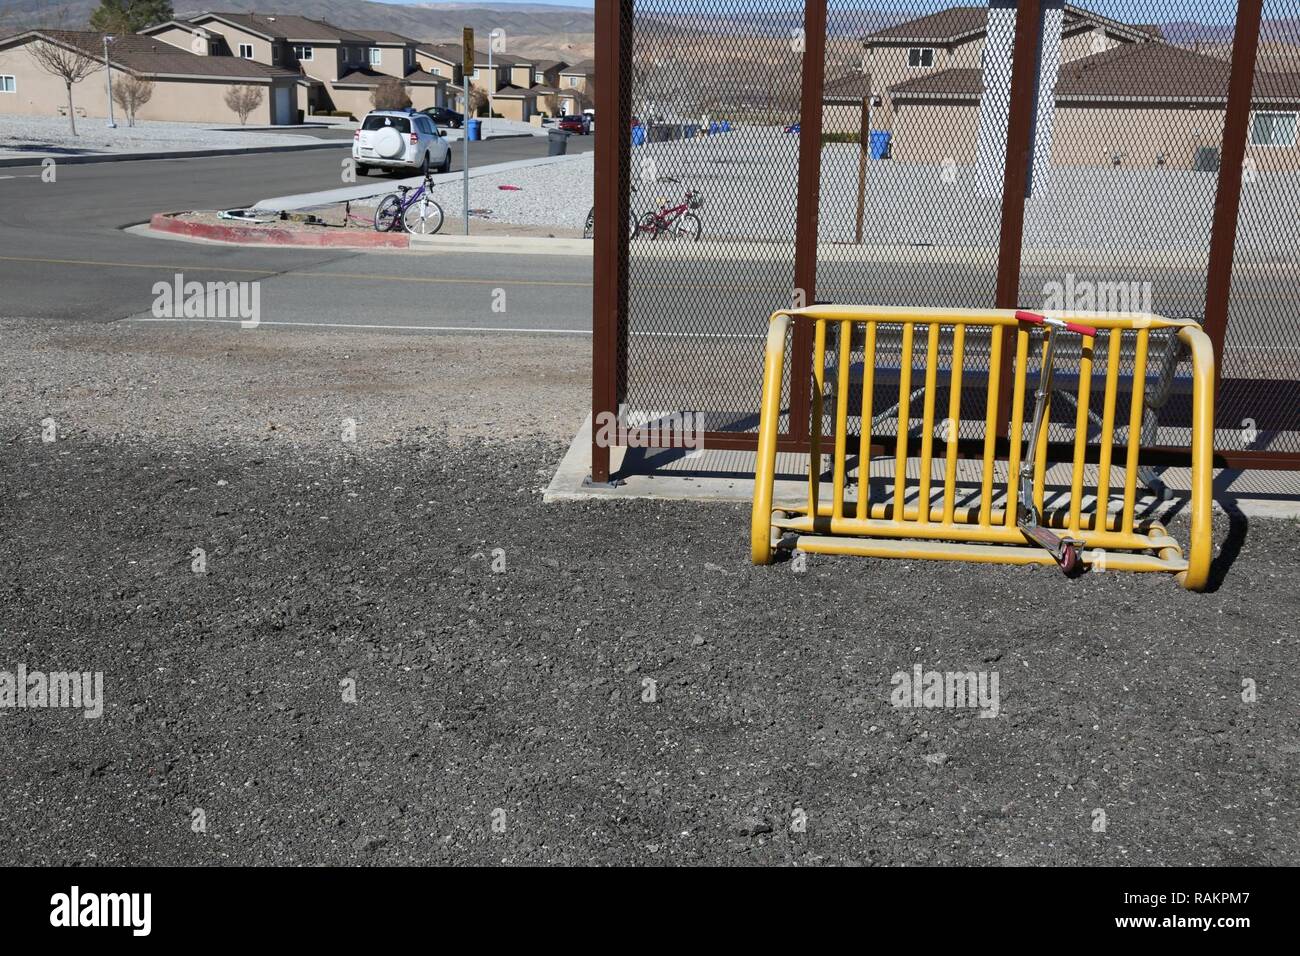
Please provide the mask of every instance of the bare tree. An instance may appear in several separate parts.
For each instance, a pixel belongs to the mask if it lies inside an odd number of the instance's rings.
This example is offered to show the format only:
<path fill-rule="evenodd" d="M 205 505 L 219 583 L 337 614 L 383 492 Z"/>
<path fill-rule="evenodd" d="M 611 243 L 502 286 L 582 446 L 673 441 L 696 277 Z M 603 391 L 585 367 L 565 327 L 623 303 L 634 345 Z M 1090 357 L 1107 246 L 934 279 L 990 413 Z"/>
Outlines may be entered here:
<path fill-rule="evenodd" d="M 550 93 L 543 96 L 543 103 L 549 116 L 553 118 L 558 117 L 560 112 L 560 96 L 556 93 Z"/>
<path fill-rule="evenodd" d="M 412 106 L 412 101 L 406 90 L 405 84 L 395 77 L 384 77 L 373 90 L 371 96 L 373 107 L 378 110 L 398 110 Z"/>
<path fill-rule="evenodd" d="M 113 100 L 128 116 L 128 125 L 134 126 L 137 110 L 151 99 L 154 89 L 154 83 L 146 78 L 130 74 L 125 74 L 119 78 L 118 82 L 113 86 Z"/>
<path fill-rule="evenodd" d="M 232 87 L 226 91 L 224 98 L 226 105 L 238 115 L 241 125 L 246 124 L 247 117 L 260 105 L 263 99 L 263 93 L 260 87 L 249 85 L 239 85 Z"/>
<path fill-rule="evenodd" d="M 469 108 L 466 115 L 475 116 L 482 115 L 483 111 L 486 110 L 489 100 L 488 96 L 485 90 L 471 82 L 469 94 Z"/>
<path fill-rule="evenodd" d="M 71 44 L 65 45 L 42 38 L 31 44 L 31 55 L 40 69 L 64 81 L 67 97 L 67 105 L 71 134 L 77 136 L 72 86 L 101 68 L 101 64 L 93 52 Z"/>

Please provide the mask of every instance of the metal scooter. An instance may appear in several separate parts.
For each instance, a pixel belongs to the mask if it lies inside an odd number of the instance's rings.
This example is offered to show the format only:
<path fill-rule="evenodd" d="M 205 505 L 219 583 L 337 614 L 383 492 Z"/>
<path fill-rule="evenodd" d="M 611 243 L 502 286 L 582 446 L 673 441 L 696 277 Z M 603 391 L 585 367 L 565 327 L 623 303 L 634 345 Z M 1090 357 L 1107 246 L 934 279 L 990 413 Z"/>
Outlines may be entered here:
<path fill-rule="evenodd" d="M 1043 327 L 1043 339 L 1039 379 L 1035 394 L 1035 405 L 1030 435 L 1020 468 L 1016 509 L 1017 525 L 1029 540 L 1047 550 L 1067 576 L 1076 573 L 1081 565 L 1082 541 L 1055 533 L 1045 525 L 1033 499 L 1033 479 L 1037 446 L 1053 384 L 1054 333 L 1059 329 L 1085 336 L 1097 336 L 1096 328 L 1018 309 L 1015 315 L 1018 321 Z"/>

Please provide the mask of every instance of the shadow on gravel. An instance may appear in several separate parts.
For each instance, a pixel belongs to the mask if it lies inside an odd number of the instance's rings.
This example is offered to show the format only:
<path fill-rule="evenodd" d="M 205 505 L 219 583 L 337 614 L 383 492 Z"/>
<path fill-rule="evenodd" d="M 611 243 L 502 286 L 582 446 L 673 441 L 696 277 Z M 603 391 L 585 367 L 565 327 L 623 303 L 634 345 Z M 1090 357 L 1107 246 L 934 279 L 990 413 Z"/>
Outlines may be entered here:
<path fill-rule="evenodd" d="M 1225 508 L 1229 523 L 1228 532 L 1218 553 L 1212 561 L 1207 589 L 1209 593 L 1217 592 L 1226 579 L 1229 570 L 1236 560 L 1247 537 L 1249 526 L 1249 519 L 1233 504 L 1229 503 Z"/>

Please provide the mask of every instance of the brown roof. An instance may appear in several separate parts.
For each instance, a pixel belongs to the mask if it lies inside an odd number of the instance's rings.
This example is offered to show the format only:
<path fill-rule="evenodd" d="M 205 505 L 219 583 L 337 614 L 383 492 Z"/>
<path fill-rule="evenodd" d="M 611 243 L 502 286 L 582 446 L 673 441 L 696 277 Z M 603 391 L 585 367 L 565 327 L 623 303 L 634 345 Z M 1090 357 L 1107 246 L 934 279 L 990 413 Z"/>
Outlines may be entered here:
<path fill-rule="evenodd" d="M 1097 97 L 1108 98 L 1190 100 L 1226 100 L 1231 65 L 1228 61 L 1167 44 L 1125 45 L 1061 65 L 1056 91 L 1057 98 L 1085 99 Z M 1300 98 L 1300 88 L 1289 74 L 1257 73 L 1255 85 L 1256 97 L 1262 93 L 1289 98 Z"/>
<path fill-rule="evenodd" d="M 582 75 L 590 77 L 595 75 L 595 60 L 589 59 L 572 65 L 568 66 L 561 70 L 561 75 Z"/>
<path fill-rule="evenodd" d="M 1060 66 L 1055 93 L 1058 100 L 1170 100 L 1175 101 L 1226 100 L 1231 65 L 1224 60 L 1163 43 L 1125 44 Z M 891 96 L 907 98 L 939 97 L 978 98 L 983 92 L 983 77 L 980 69 L 947 69 L 889 86 Z M 1300 74 L 1257 72 L 1255 81 L 1254 96 L 1290 101 L 1300 100 Z"/>
<path fill-rule="evenodd" d="M 378 30 L 368 30 L 360 35 L 376 43 L 399 45 L 410 45 L 419 43 L 418 41 L 397 33 L 389 31 Z"/>
<path fill-rule="evenodd" d="M 534 85 L 529 89 L 534 95 L 539 96 L 559 95 L 562 91 L 546 84 L 539 83 Z"/>
<path fill-rule="evenodd" d="M 987 29 L 988 6 L 964 6 L 951 8 L 894 25 L 871 34 L 863 39 L 867 42 L 877 41 L 895 43 L 915 41 L 945 43 L 978 36 Z M 1104 17 L 1067 2 L 1064 6 L 1064 19 L 1066 28 L 1090 25 L 1101 27 L 1127 39 L 1161 38 L 1159 28 L 1132 26 Z"/>
<path fill-rule="evenodd" d="M 864 39 L 869 40 L 922 40 L 941 41 L 983 31 L 986 27 L 988 7 L 973 7 L 954 7 L 895 25 L 873 33 Z"/>
<path fill-rule="evenodd" d="M 209 12 L 188 17 L 189 21 L 200 25 L 205 19 L 216 18 L 269 38 L 313 42 L 337 42 L 360 43 L 367 42 L 369 38 L 365 35 L 341 28 L 327 22 L 297 15 L 263 14 L 235 12 Z"/>
<path fill-rule="evenodd" d="M 977 68 L 956 68 L 938 71 L 895 84 L 889 87 L 888 91 L 896 97 L 901 94 L 908 96 L 980 96 L 983 91 L 982 71 Z"/>
<path fill-rule="evenodd" d="M 132 73 L 148 75 L 172 75 L 258 79 L 299 75 L 296 71 L 237 57 L 198 55 L 151 37 L 135 34 L 116 35 L 109 45 L 109 59 L 114 66 Z M 38 30 L 18 35 L 30 39 L 42 38 L 86 51 L 102 58 L 104 33 L 92 31 Z"/>
<path fill-rule="evenodd" d="M 448 43 L 444 44 L 434 43 L 422 43 L 417 47 L 417 51 L 447 62 L 459 65 L 462 61 L 462 50 L 459 45 Z"/>
<path fill-rule="evenodd" d="M 535 95 L 532 90 L 510 85 L 506 85 L 497 89 L 494 95 L 497 97 L 516 98 L 521 98 Z"/>
<path fill-rule="evenodd" d="M 868 74 L 859 71 L 855 71 L 825 83 L 823 99 L 860 99 L 871 94 Z"/>
<path fill-rule="evenodd" d="M 398 79 L 388 74 L 382 73 L 365 67 L 352 70 L 340 77 L 333 85 L 339 85 L 376 87 L 385 79 Z M 401 78 L 401 82 L 416 85 L 441 85 L 446 83 L 445 78 L 416 69 L 410 72 Z"/>

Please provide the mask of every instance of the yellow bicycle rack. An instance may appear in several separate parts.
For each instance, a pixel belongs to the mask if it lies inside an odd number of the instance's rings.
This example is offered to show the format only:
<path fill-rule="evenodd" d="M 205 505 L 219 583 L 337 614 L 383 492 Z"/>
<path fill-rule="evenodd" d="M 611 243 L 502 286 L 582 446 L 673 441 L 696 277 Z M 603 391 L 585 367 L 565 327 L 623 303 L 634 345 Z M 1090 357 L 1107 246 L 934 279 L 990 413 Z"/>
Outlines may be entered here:
<path fill-rule="evenodd" d="M 930 309 L 823 305 L 774 313 L 768 332 L 751 528 L 752 559 L 757 564 L 771 563 L 779 547 L 821 553 L 1020 564 L 1051 564 L 1059 560 L 1018 526 L 1020 470 L 1031 334 L 1014 310 Z M 1079 347 L 1077 383 L 1069 395 L 1077 409 L 1068 502 L 1045 511 L 1050 404 L 1033 447 L 1032 504 L 1044 527 L 1057 529 L 1078 545 L 1081 564 L 1113 570 L 1169 572 L 1188 590 L 1205 588 L 1211 560 L 1212 459 L 1214 363 L 1211 341 L 1196 323 L 1147 314 L 1071 312 L 1056 316 L 1091 327 Z M 1137 518 L 1139 461 L 1150 334 L 1167 329 L 1187 348 L 1191 361 L 1191 434 L 1190 543 L 1186 552 L 1159 521 Z M 788 331 L 796 320 L 814 323 L 812 414 L 806 500 L 773 503 L 777 445 Z M 942 486 L 937 488 L 933 470 L 941 336 L 947 336 L 947 426 L 954 435 L 960 423 L 967 342 L 977 337 L 988 346 L 979 497 L 958 499 L 958 441 L 944 441 Z M 874 395 L 883 378 L 876 351 L 887 332 L 898 378 L 897 433 L 891 493 L 872 496 L 870 470 Z M 1015 353 L 1007 468 L 1001 504 L 996 499 L 995 470 L 1000 370 L 1005 340 L 1013 336 Z M 828 329 L 835 328 L 834 416 L 830 501 L 822 497 L 822 426 L 826 396 Z M 908 483 L 908 436 L 912 429 L 913 351 L 918 332 L 925 340 L 918 481 Z M 1115 510 L 1112 480 L 1117 405 L 1122 376 L 1130 384 L 1129 413 L 1120 505 Z M 1090 411 L 1095 346 L 1105 340 L 1104 389 L 1100 422 Z M 1096 482 L 1084 491 L 1090 424 L 1099 426 Z M 857 477 L 850 481 L 849 447 L 856 443 Z M 855 342 L 862 342 L 860 370 L 852 362 Z M 851 413 L 860 423 L 857 435 L 848 432 Z M 1121 376 L 1121 364 L 1131 365 L 1131 375 Z M 860 392 L 859 402 L 849 402 L 854 388 Z"/>

